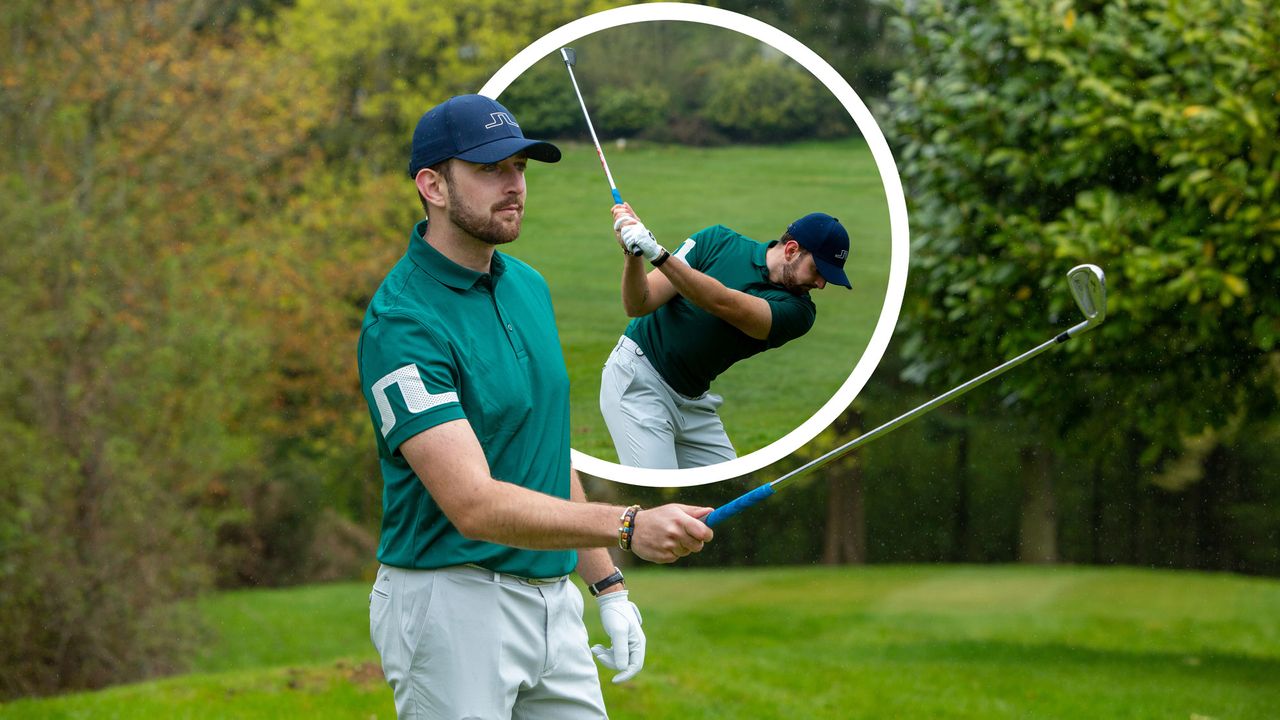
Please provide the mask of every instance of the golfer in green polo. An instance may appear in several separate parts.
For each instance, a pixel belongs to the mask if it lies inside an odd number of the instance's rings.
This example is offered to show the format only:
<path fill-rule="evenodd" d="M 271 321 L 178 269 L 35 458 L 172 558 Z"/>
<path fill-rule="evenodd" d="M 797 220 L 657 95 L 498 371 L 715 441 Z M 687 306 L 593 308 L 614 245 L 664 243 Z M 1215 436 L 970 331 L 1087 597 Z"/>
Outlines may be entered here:
<path fill-rule="evenodd" d="M 672 504 L 646 510 L 588 503 L 569 462 L 569 384 L 547 285 L 532 267 L 496 249 L 518 237 L 526 200 L 525 168 L 529 159 L 556 163 L 561 151 L 549 143 L 526 139 L 509 111 L 490 98 L 470 94 L 453 98 L 425 113 L 414 132 L 409 169 L 428 217 L 411 230 L 408 250 L 380 285 L 367 310 L 357 348 L 360 379 L 374 429 L 384 486 L 378 574 L 370 595 L 370 631 L 401 718 L 508 718 L 594 720 L 606 717 L 593 654 L 623 682 L 641 669 L 646 651 L 641 618 L 605 548 L 615 543 L 649 561 L 670 562 L 701 549 L 713 534 L 701 520 L 711 509 Z M 596 597 L 611 647 L 588 648 L 581 593 L 566 578 L 575 569 Z"/>
<path fill-rule="evenodd" d="M 713 380 L 736 362 L 799 337 L 812 328 L 817 311 L 808 293 L 832 283 L 851 287 L 843 267 L 849 251 L 849 236 L 837 219 L 822 213 L 810 213 L 792 223 L 778 240 L 763 244 L 721 225 L 704 228 L 685 240 L 674 254 L 668 253 L 637 218 L 628 204 L 614 205 L 615 232 L 625 252 L 621 300 L 631 321 L 607 361 L 602 376 L 599 404 L 622 465 L 648 468 L 697 468 L 737 457 L 717 412 L 723 398 L 709 391 Z M 646 273 L 642 260 L 647 259 L 654 269 Z"/>

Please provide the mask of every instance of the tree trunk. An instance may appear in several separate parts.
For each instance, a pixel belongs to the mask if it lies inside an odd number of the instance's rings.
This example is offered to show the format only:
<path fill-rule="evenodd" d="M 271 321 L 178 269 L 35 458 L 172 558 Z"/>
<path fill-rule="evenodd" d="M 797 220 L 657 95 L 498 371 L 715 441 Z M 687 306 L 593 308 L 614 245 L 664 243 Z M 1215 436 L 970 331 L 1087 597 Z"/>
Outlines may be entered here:
<path fill-rule="evenodd" d="M 961 426 L 956 433 L 956 460 L 955 468 L 956 490 L 950 559 L 954 562 L 973 561 L 976 555 L 973 540 L 969 531 L 970 502 L 969 493 L 970 484 L 969 453 L 970 436 L 967 426 Z"/>
<path fill-rule="evenodd" d="M 856 454 L 849 454 L 832 462 L 827 468 L 828 488 L 827 517 L 824 539 L 823 564 L 862 564 L 866 562 L 866 537 L 864 492 L 862 463 Z M 851 409 L 837 420 L 836 426 L 842 441 L 860 432 L 862 424 L 860 412 Z"/>
<path fill-rule="evenodd" d="M 1047 451 L 1028 446 L 1019 452 L 1023 485 L 1019 546 L 1019 561 L 1026 563 L 1054 563 L 1058 562 L 1056 504 L 1053 491 L 1051 470 L 1052 466 L 1051 457 Z"/>
<path fill-rule="evenodd" d="M 865 510 L 863 494 L 863 480 L 860 463 L 851 462 L 847 471 L 843 471 L 843 460 L 840 469 L 829 472 L 827 514 L 823 559 L 823 564 L 863 564 L 866 560 Z"/>
<path fill-rule="evenodd" d="M 1115 561 L 1113 553 L 1104 560 L 1102 551 L 1103 545 L 1105 519 L 1103 498 L 1102 463 L 1095 459 L 1092 465 L 1093 469 L 1090 484 L 1089 517 L 1088 527 L 1090 548 L 1090 562 L 1094 564 L 1111 563 Z"/>

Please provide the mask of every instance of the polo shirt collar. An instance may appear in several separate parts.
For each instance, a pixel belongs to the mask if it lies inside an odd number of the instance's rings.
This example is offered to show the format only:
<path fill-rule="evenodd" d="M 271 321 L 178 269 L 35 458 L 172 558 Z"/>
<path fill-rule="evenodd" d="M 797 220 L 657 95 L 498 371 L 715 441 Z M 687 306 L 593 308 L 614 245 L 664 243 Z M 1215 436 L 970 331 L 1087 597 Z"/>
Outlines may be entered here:
<path fill-rule="evenodd" d="M 779 242 L 777 239 L 766 243 L 756 242 L 752 252 L 752 262 L 759 270 L 763 279 L 768 282 L 767 251 Z"/>
<path fill-rule="evenodd" d="M 455 263 L 424 240 L 429 220 L 423 220 L 416 224 L 411 232 L 408 254 L 413 263 L 439 282 L 449 287 L 460 290 L 469 290 L 478 282 L 486 278 L 491 278 L 489 282 L 496 282 L 505 270 L 505 262 L 500 252 L 494 252 L 489 273 L 482 273 Z"/>

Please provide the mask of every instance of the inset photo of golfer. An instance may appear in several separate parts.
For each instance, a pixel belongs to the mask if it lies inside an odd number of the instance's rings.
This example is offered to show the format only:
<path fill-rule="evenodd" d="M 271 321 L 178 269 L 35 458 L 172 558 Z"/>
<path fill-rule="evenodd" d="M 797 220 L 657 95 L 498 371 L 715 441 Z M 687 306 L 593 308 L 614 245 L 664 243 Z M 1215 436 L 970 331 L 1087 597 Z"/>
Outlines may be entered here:
<path fill-rule="evenodd" d="M 586 35 L 532 63 L 498 96 L 530 133 L 568 138 L 556 180 L 556 200 L 527 216 L 526 227 L 555 226 L 515 251 L 538 261 L 551 289 L 571 380 L 574 446 L 579 464 L 586 458 L 646 470 L 698 470 L 751 455 L 794 432 L 827 404 L 843 410 L 857 393 L 840 391 L 861 360 L 871 370 L 882 351 L 869 348 L 878 323 L 892 327 L 898 305 L 890 293 L 890 211 L 883 175 L 857 123 L 838 98 L 809 70 L 766 42 L 726 27 L 692 22 L 658 21 L 621 25 Z M 605 476 L 646 484 L 688 485 L 717 479 L 706 473 L 659 473 L 612 469 Z M 769 463 L 758 452 L 751 467 L 736 463 L 735 475 Z"/>

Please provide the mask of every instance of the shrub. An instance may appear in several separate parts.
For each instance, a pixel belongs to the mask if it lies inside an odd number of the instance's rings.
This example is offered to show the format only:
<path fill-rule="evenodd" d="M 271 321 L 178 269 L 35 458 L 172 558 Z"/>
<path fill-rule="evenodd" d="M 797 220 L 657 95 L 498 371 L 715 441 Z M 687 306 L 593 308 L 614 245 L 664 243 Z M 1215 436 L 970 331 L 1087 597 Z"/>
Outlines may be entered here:
<path fill-rule="evenodd" d="M 724 67 L 711 85 L 715 89 L 699 114 L 732 139 L 750 142 L 779 142 L 823 135 L 840 135 L 838 119 L 843 110 L 821 84 L 802 68 L 782 58 L 769 58 L 756 56 L 741 67 Z M 844 128 L 851 128 L 853 123 L 849 120 Z"/>

